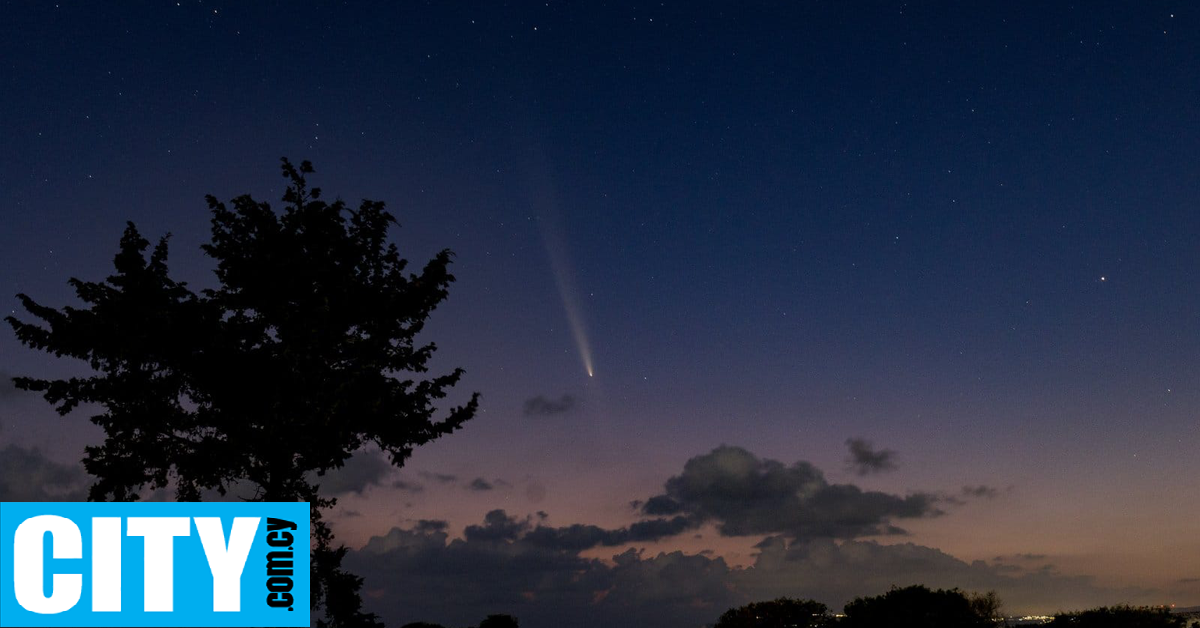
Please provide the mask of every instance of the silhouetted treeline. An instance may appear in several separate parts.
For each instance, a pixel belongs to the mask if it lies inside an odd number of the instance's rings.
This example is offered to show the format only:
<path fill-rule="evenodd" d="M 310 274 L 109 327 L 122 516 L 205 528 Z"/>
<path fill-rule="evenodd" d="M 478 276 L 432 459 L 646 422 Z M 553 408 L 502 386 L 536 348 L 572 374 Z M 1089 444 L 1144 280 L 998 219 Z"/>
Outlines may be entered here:
<path fill-rule="evenodd" d="M 845 605 L 842 614 L 833 614 L 825 604 L 813 600 L 782 597 L 729 609 L 721 615 L 714 628 L 968 628 L 1006 626 L 1008 622 L 1001 613 L 1001 603 L 995 592 L 970 593 L 955 589 L 932 589 L 917 585 L 901 588 L 894 588 L 882 595 L 857 598 Z M 1184 628 L 1189 625 L 1187 620 L 1162 607 L 1135 607 L 1124 605 L 1058 614 L 1045 625 L 1049 628 Z M 519 628 L 518 619 L 510 615 L 489 615 L 477 628 Z M 440 624 L 418 622 L 406 624 L 400 628 L 448 628 Z"/>
<path fill-rule="evenodd" d="M 754 603 L 731 609 L 722 614 L 715 628 L 805 628 L 826 627 L 849 628 L 973 628 L 1006 625 L 999 599 L 994 592 L 978 594 L 964 592 L 958 589 L 934 590 L 919 585 L 893 589 L 881 595 L 857 598 L 846 605 L 842 614 L 834 616 L 824 604 L 817 601 L 786 598 Z M 1183 628 L 1189 624 L 1186 619 L 1171 614 L 1167 608 L 1116 606 L 1058 614 L 1046 625 L 1050 628 Z"/>
<path fill-rule="evenodd" d="M 1189 623 L 1182 617 L 1172 615 L 1167 608 L 1160 607 L 1152 608 L 1123 606 L 1105 607 L 1078 612 L 1058 614 L 1049 625 L 1050 628 L 1181 628 Z"/>
<path fill-rule="evenodd" d="M 835 616 L 823 602 L 783 597 L 768 601 L 757 602 L 726 610 L 713 628 L 961 628 L 1006 626 L 999 599 L 994 592 L 980 594 L 964 592 L 958 589 L 936 590 L 917 585 L 903 588 L 894 588 L 883 595 L 856 598 L 845 606 L 842 614 Z M 1122 605 L 1058 614 L 1045 625 L 1049 628 L 1186 628 L 1189 624 L 1187 620 L 1162 607 L 1137 607 Z M 510 615 L 489 615 L 477 628 L 519 628 L 518 619 Z M 436 623 L 418 622 L 406 624 L 400 628 L 448 628 Z"/>
<path fill-rule="evenodd" d="M 719 620 L 715 628 L 802 628 L 830 626 L 849 628 L 972 628 L 994 625 L 999 613 L 999 603 L 994 593 L 975 595 L 956 590 L 932 590 L 923 586 L 912 586 L 904 588 L 895 588 L 882 595 L 857 598 L 846 605 L 842 616 L 832 615 L 824 604 L 815 601 L 780 598 L 773 601 L 754 603 L 726 611 Z"/>
<path fill-rule="evenodd" d="M 510 615 L 502 614 L 495 614 L 487 616 L 479 625 L 478 628 L 519 628 L 519 624 L 518 619 Z M 404 625 L 400 628 L 447 628 L 442 625 L 424 622 L 417 622 Z"/>
<path fill-rule="evenodd" d="M 721 628 L 761 627 L 765 628 L 784 627 L 806 628 L 812 626 L 823 626 L 829 623 L 828 609 L 825 604 L 811 600 L 800 600 L 782 597 L 771 601 L 758 602 L 731 609 L 722 614 L 717 626 Z"/>

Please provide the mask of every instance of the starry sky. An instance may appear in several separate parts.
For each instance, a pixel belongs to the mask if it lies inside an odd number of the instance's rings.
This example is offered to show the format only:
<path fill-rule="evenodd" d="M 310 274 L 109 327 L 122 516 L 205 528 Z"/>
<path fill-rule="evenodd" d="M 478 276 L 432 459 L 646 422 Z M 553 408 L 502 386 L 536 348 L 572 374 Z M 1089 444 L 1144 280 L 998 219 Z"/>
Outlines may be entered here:
<path fill-rule="evenodd" d="M 636 625 L 699 626 L 732 604 L 784 594 L 835 604 L 912 582 L 998 591 L 1011 612 L 1041 612 L 1111 602 L 1200 604 L 1200 288 L 1200 12 L 1183 2 L 838 2 L 738 3 L 430 2 L 382 3 L 180 1 L 108 4 L 4 2 L 0 56 L 0 309 L 19 314 L 18 291 L 50 305 L 71 303 L 67 277 L 104 278 L 127 219 L 151 236 L 172 232 L 172 273 L 199 286 L 212 285 L 205 194 L 279 199 L 278 158 L 311 159 L 326 195 L 384 200 L 402 223 L 394 238 L 411 261 L 453 248 L 457 282 L 425 332 L 440 347 L 434 366 L 466 368 L 460 392 L 480 391 L 483 411 L 460 432 L 421 449 L 398 471 L 367 450 L 326 485 L 342 496 L 333 522 L 367 580 L 368 606 L 396 625 L 420 619 L 465 623 L 491 612 L 512 612 L 533 627 L 624 618 Z M 81 485 L 81 447 L 101 437 L 82 414 L 58 418 L 40 398 L 0 387 L 0 488 L 5 499 L 73 496 Z M 0 372 L 61 376 L 78 368 L 26 349 L 0 333 Z M 644 524 L 678 519 L 687 525 L 663 532 Z"/>

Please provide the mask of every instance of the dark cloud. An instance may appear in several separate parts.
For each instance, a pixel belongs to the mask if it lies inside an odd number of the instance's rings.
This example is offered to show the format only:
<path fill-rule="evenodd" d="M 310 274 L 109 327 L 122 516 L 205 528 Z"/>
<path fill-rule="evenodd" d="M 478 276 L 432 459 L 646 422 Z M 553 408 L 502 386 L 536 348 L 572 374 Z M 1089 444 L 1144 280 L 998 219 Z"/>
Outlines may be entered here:
<path fill-rule="evenodd" d="M 1011 562 L 1016 561 L 1020 562 L 1033 561 L 1042 561 L 1048 558 L 1047 554 L 1027 553 L 1019 553 L 1006 556 L 998 556 L 993 559 L 996 562 Z"/>
<path fill-rule="evenodd" d="M 830 538 L 849 539 L 865 536 L 901 534 L 905 531 L 891 523 L 896 519 L 933 517 L 942 514 L 936 506 L 939 498 L 926 492 L 904 496 L 865 490 L 850 484 L 829 484 L 819 470 L 807 462 L 797 462 L 789 466 L 777 461 L 759 458 L 739 447 L 722 446 L 707 454 L 692 458 L 686 463 L 682 474 L 668 479 L 663 494 L 649 498 L 642 507 L 643 514 L 653 516 L 685 515 L 694 522 L 714 522 L 722 536 L 741 536 L 780 534 L 793 538 Z"/>
<path fill-rule="evenodd" d="M 639 521 L 628 526 L 628 538 L 621 542 L 647 542 L 676 535 L 699 526 L 701 522 L 686 516 L 680 515 L 669 518 L 661 518 Z"/>
<path fill-rule="evenodd" d="M 971 498 L 992 499 L 1000 495 L 1000 490 L 994 487 L 985 485 L 970 485 L 962 487 L 961 492 L 963 496 Z"/>
<path fill-rule="evenodd" d="M 886 472 L 896 469 L 896 452 L 885 449 L 876 450 L 870 441 L 860 438 L 849 438 L 846 442 L 849 452 L 848 462 L 852 470 L 861 476 Z"/>
<path fill-rule="evenodd" d="M 916 584 L 945 588 L 957 587 L 977 591 L 995 590 L 1011 612 L 1039 611 L 1044 612 L 1109 603 L 1115 599 L 1142 601 L 1153 598 L 1149 591 L 1131 589 L 1116 591 L 1097 586 L 1091 578 L 1080 576 L 1069 577 L 1047 572 L 1036 572 L 1014 576 L 983 561 L 965 562 L 934 548 L 908 543 L 886 545 L 872 541 L 834 541 L 830 539 L 790 542 L 781 537 L 772 537 L 759 544 L 760 552 L 752 568 L 745 571 L 741 585 L 764 592 L 793 590 L 838 607 L 856 595 L 886 591 L 889 587 Z"/>
<path fill-rule="evenodd" d="M 510 613 L 519 617 L 522 626 L 552 628 L 566 625 L 587 628 L 618 625 L 645 626 L 692 626 L 712 622 L 736 597 L 725 587 L 728 568 L 722 560 L 673 553 L 645 559 L 633 549 L 614 557 L 613 564 L 582 556 L 564 543 L 547 543 L 526 518 L 519 520 L 493 510 L 481 525 L 469 527 L 464 539 L 450 539 L 444 529 L 420 531 L 396 528 L 347 556 L 347 567 L 365 577 L 365 599 L 370 610 L 381 613 L 388 626 L 415 621 L 433 621 L 448 625 L 467 625 L 490 613 Z"/>
<path fill-rule="evenodd" d="M 340 468 L 329 471 L 322 477 L 318 481 L 323 491 L 333 495 L 352 493 L 362 494 L 369 487 L 379 485 L 392 473 L 393 467 L 379 452 L 369 451 L 354 455 Z"/>
<path fill-rule="evenodd" d="M 526 417 L 547 417 L 569 413 L 577 407 L 578 401 L 574 395 L 564 394 L 558 399 L 549 399 L 540 395 L 529 399 L 524 402 L 523 410 Z"/>
<path fill-rule="evenodd" d="M 467 489 L 474 491 L 490 491 L 495 488 L 493 484 L 481 477 L 477 477 L 467 485 Z"/>
<path fill-rule="evenodd" d="M 491 511 L 486 514 L 482 525 L 468 525 L 464 531 L 464 536 L 467 541 L 512 541 L 517 539 L 529 529 L 530 523 L 529 519 L 519 520 L 508 516 L 504 510 L 497 509 Z"/>
<path fill-rule="evenodd" d="M 21 392 L 15 386 L 12 380 L 13 375 L 6 371 L 0 370 L 0 401 L 16 396 Z"/>
<path fill-rule="evenodd" d="M 539 523 L 535 525 L 531 516 L 521 519 L 509 516 L 504 510 L 493 510 L 486 514 L 483 525 L 471 525 L 464 530 L 464 537 L 469 541 L 521 540 L 533 546 L 556 551 L 579 552 L 598 547 L 610 547 L 633 543 L 655 541 L 677 535 L 695 527 L 696 523 L 682 516 L 667 519 L 652 519 L 637 522 L 622 528 L 608 529 L 593 525 L 578 524 L 562 527 L 554 527 Z M 543 512 L 538 512 L 538 521 L 544 521 L 548 516 Z"/>
<path fill-rule="evenodd" d="M 448 529 L 448 522 L 444 520 L 430 520 L 420 519 L 414 528 L 414 531 L 422 533 L 442 532 Z"/>
<path fill-rule="evenodd" d="M 420 484 L 403 480 L 397 480 L 392 483 L 392 487 L 402 491 L 414 493 L 424 492 L 424 486 Z"/>
<path fill-rule="evenodd" d="M 419 472 L 419 476 L 429 481 L 445 484 L 457 483 L 458 479 L 457 475 L 428 472 L 423 471 Z"/>
<path fill-rule="evenodd" d="M 600 546 L 609 547 L 631 543 L 648 542 L 674 536 L 695 527 L 695 523 L 682 515 L 671 519 L 654 519 L 635 523 L 625 528 L 607 529 L 592 525 L 579 524 L 563 527 L 538 526 L 528 531 L 524 538 L 532 544 L 553 549 L 578 552 Z"/>
<path fill-rule="evenodd" d="M 957 587 L 979 591 L 996 590 L 1011 612 L 1041 612 L 1093 606 L 1119 599 L 1138 603 L 1152 600 L 1150 591 L 1101 589 L 1089 578 L 1038 572 L 1015 575 L 981 561 L 967 563 L 935 549 L 912 544 L 885 545 L 870 541 L 791 540 L 776 535 L 761 542 L 753 563 L 745 568 L 730 567 L 721 558 L 678 552 L 649 555 L 631 548 L 604 561 L 580 555 L 583 550 L 595 547 L 594 540 L 618 532 L 581 524 L 556 529 L 533 524 L 533 517 L 515 518 L 499 510 L 489 512 L 481 525 L 469 526 L 463 538 L 450 539 L 444 522 L 421 523 L 412 529 L 395 528 L 347 555 L 347 567 L 364 577 L 367 609 L 381 614 L 389 626 L 415 621 L 434 621 L 447 625 L 466 625 L 490 613 L 512 613 L 528 628 L 635 626 L 679 628 L 710 624 L 728 607 L 785 595 L 815 598 L 837 609 L 856 596 L 877 594 L 896 586 L 920 583 L 935 587 Z"/>
<path fill-rule="evenodd" d="M 659 495 L 644 501 L 640 500 L 634 500 L 641 504 L 641 508 L 644 513 L 648 515 L 671 515 L 680 513 L 683 509 L 683 505 L 671 498 L 664 495 Z"/>
<path fill-rule="evenodd" d="M 27 449 L 13 444 L 0 450 L 0 501 L 20 502 L 67 501 L 84 501 L 87 497 L 87 487 L 91 483 L 81 464 L 64 464 L 48 459 L 37 449 Z"/>

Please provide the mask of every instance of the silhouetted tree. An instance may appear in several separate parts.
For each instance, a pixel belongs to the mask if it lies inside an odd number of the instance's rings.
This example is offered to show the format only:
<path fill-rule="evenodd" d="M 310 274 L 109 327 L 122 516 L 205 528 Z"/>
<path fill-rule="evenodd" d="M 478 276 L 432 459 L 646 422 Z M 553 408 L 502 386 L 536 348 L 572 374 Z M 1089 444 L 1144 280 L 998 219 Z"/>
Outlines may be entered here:
<path fill-rule="evenodd" d="M 967 594 L 968 601 L 971 609 L 977 616 L 995 621 L 1003 619 L 1002 610 L 1002 604 L 995 590 L 984 593 L 977 593 Z"/>
<path fill-rule="evenodd" d="M 6 317 L 21 342 L 33 348 L 86 361 L 94 375 L 56 380 L 15 378 L 18 388 L 39 392 L 64 415 L 84 403 L 100 410 L 90 419 L 105 430 L 105 443 L 86 448 L 85 468 L 97 478 L 89 493 L 92 500 L 136 500 L 140 490 L 174 486 L 178 500 L 198 500 L 202 490 L 228 491 L 234 484 L 251 487 L 257 500 L 313 503 L 313 602 L 325 611 L 320 626 L 379 625 L 374 616 L 361 612 L 360 579 L 340 569 L 344 547 L 333 548 L 332 535 L 320 516 L 335 500 L 320 495 L 316 477 L 338 467 L 365 444 L 374 443 L 400 466 L 415 447 L 455 430 L 475 414 L 477 395 L 438 418 L 435 406 L 460 379 L 462 369 L 421 380 L 435 345 L 415 342 L 432 310 L 448 295 L 450 251 L 441 251 L 418 273 L 406 273 L 406 262 L 386 239 L 394 219 L 381 202 L 365 200 L 355 209 L 321 200 L 320 190 L 307 186 L 308 161 L 296 168 L 285 159 L 282 172 L 288 181 L 281 213 L 245 194 L 226 204 L 208 196 L 212 217 L 211 241 L 202 248 L 216 263 L 217 287 L 197 293 L 168 275 L 166 236 L 151 248 L 132 223 L 127 226 L 114 261 L 115 273 L 102 282 L 69 279 L 83 307 L 46 308 L 24 294 L 17 296 L 40 325 Z"/>
<path fill-rule="evenodd" d="M 444 628 L 442 625 L 425 622 L 416 622 L 403 625 L 401 628 Z"/>
<path fill-rule="evenodd" d="M 823 626 L 829 623 L 826 605 L 812 600 L 804 600 L 783 597 L 770 601 L 758 602 L 731 609 L 722 614 L 715 628 L 801 628 Z"/>
<path fill-rule="evenodd" d="M 904 588 L 895 588 L 880 596 L 857 598 L 845 606 L 845 618 L 840 624 L 849 628 L 967 628 L 993 625 L 992 617 L 979 614 L 965 594 L 958 590 L 931 590 L 923 586 L 912 586 Z"/>
<path fill-rule="evenodd" d="M 479 628 L 519 628 L 519 623 L 516 617 L 505 614 L 493 614 L 488 616 L 480 623 Z"/>
<path fill-rule="evenodd" d="M 1168 609 L 1160 607 L 1134 607 L 1126 606 L 1105 607 L 1072 613 L 1057 614 L 1049 626 L 1051 628 L 1181 628 L 1187 625 L 1187 620 L 1171 614 Z"/>

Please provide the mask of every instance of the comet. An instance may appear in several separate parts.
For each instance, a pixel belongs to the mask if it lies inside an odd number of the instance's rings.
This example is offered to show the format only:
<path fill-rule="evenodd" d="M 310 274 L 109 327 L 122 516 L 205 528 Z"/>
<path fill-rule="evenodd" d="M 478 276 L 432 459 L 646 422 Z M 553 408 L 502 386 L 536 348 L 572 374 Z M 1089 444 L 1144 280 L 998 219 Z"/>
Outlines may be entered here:
<path fill-rule="evenodd" d="M 568 250 L 566 233 L 549 164 L 543 152 L 535 149 L 531 153 L 532 160 L 527 171 L 527 188 L 531 206 L 538 218 L 538 225 L 569 327 L 583 367 L 589 378 L 594 377 L 595 370 L 592 352 L 580 294 L 576 287 L 570 256 Z"/>
<path fill-rule="evenodd" d="M 571 332 L 583 366 L 589 377 L 594 377 L 594 366 L 585 319 L 582 313 L 581 302 L 569 261 L 564 236 L 556 216 L 550 215 L 540 221 L 542 235 L 549 259 L 551 268 Z"/>

